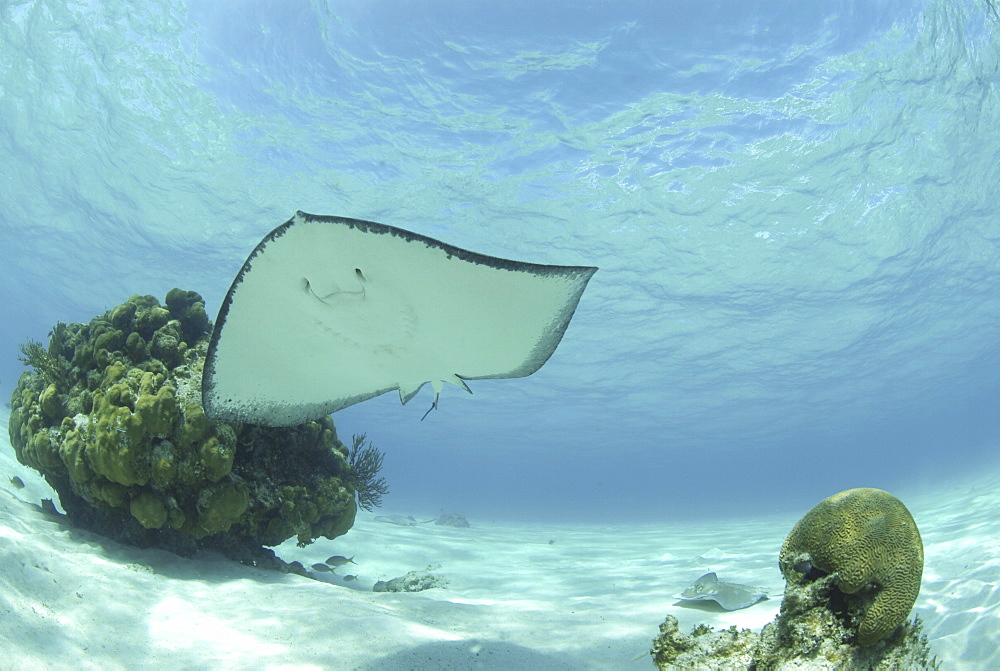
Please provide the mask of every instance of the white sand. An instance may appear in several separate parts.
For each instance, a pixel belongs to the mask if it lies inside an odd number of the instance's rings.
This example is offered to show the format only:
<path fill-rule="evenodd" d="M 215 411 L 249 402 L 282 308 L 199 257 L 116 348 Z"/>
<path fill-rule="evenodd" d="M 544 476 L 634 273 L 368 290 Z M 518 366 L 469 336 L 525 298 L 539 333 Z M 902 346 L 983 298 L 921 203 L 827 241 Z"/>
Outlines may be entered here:
<path fill-rule="evenodd" d="M 647 649 L 667 613 L 677 616 L 685 632 L 698 623 L 759 629 L 777 614 L 783 582 L 775 564 L 778 548 L 798 516 L 692 524 L 670 521 L 654 526 L 532 526 L 473 522 L 473 528 L 462 529 L 426 524 L 407 528 L 378 522 L 364 512 L 347 536 L 300 549 L 288 543 L 277 550 L 283 558 L 313 564 L 332 554 L 356 555 L 357 564 L 338 570 L 360 576 L 350 584 L 329 573 L 316 580 L 247 568 L 213 556 L 187 560 L 162 551 L 133 549 L 71 527 L 63 518 L 44 513 L 36 503 L 54 494 L 34 472 L 18 464 L 9 445 L 4 416 L 0 464 L 0 667 L 22 669 L 75 668 L 446 669 L 652 669 L 650 659 L 628 660 Z M 901 495 L 921 527 L 926 551 L 925 580 L 915 610 L 924 621 L 934 652 L 951 668 L 1000 668 L 1000 592 L 1000 477 L 992 475 L 977 482 L 924 493 Z M 672 596 L 707 570 L 716 570 L 724 580 L 761 585 L 779 596 L 747 609 L 729 612 L 710 606 L 683 605 Z M 440 564 L 434 572 L 450 580 L 448 587 L 410 594 L 372 593 L 372 583 Z M 8 482 L 9 475 L 19 475 L 28 486 L 17 491 Z"/>

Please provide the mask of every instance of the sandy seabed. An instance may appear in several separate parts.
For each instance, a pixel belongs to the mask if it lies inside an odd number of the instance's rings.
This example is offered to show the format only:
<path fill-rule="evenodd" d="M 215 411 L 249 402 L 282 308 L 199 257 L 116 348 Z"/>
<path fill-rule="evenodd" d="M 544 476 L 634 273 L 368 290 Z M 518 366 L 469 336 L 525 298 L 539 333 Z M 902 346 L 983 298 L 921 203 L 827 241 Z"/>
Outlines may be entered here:
<path fill-rule="evenodd" d="M 234 669 L 653 669 L 646 652 L 666 614 L 676 615 L 685 633 L 698 623 L 758 630 L 777 615 L 783 584 L 776 562 L 778 548 L 799 515 L 712 522 L 621 525 L 524 525 L 476 522 L 469 529 L 434 525 L 400 526 L 376 522 L 373 514 L 362 513 L 347 536 L 297 549 L 293 541 L 276 549 L 281 558 L 310 565 L 338 553 L 358 562 L 310 579 L 244 567 L 213 555 L 187 560 L 163 551 L 134 549 L 72 527 L 63 516 L 43 512 L 38 502 L 55 495 L 35 472 L 18 463 L 9 444 L 4 415 L 0 457 L 0 667 L 15 669 Z M 925 577 L 914 611 L 923 621 L 933 651 L 948 669 L 1000 669 L 1000 473 L 930 491 L 901 496 L 918 522 L 925 543 Z M 680 602 L 675 595 L 709 569 L 725 580 L 761 586 L 775 596 L 744 610 L 728 612 L 709 604 Z M 415 593 L 373 593 L 372 583 L 430 567 L 448 586 Z M 17 474 L 26 487 L 17 490 L 7 479 Z M 343 582 L 344 574 L 358 575 L 357 581 Z"/>

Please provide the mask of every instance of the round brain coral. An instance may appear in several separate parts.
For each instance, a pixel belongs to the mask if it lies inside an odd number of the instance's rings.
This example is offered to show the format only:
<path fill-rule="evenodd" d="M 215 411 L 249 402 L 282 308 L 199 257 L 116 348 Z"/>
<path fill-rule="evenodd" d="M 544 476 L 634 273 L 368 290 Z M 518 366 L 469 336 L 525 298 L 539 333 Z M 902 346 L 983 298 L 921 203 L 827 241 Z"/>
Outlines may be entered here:
<path fill-rule="evenodd" d="M 886 491 L 872 488 L 857 488 L 835 494 L 816 505 L 795 526 L 783 544 L 779 558 L 781 571 L 789 582 L 802 582 L 814 568 L 827 574 L 837 573 L 836 585 L 847 597 L 848 605 L 860 606 L 862 611 L 857 627 L 859 643 L 864 646 L 872 645 L 888 636 L 906 619 L 919 593 L 923 567 L 923 548 L 920 535 L 912 516 L 902 502 Z"/>

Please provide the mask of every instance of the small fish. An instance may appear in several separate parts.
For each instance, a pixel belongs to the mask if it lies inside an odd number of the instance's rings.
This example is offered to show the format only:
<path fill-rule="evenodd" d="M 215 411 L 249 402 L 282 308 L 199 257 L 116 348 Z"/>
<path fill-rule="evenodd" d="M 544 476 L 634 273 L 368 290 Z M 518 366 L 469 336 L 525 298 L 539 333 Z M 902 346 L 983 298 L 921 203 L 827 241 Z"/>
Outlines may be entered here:
<path fill-rule="evenodd" d="M 343 581 L 348 582 L 357 580 L 357 576 L 352 574 L 348 574 L 348 575 L 343 576 Z"/>
<path fill-rule="evenodd" d="M 321 572 L 328 572 L 332 571 L 331 567 L 326 564 L 322 563 L 316 563 L 312 564 L 311 568 L 316 571 Z"/>
<path fill-rule="evenodd" d="M 715 573 L 711 572 L 702 576 L 692 585 L 683 591 L 679 597 L 683 600 L 709 600 L 716 601 L 724 610 L 735 610 L 749 607 L 764 599 L 768 598 L 766 593 L 759 588 L 732 583 L 720 581 Z"/>
<path fill-rule="evenodd" d="M 354 561 L 354 555 L 349 559 L 343 556 L 332 556 L 326 559 L 326 564 L 332 567 L 336 568 L 347 564 L 348 563 L 352 563 L 357 564 Z"/>
<path fill-rule="evenodd" d="M 17 489 L 21 489 L 25 487 L 24 482 L 17 476 L 11 476 L 10 479 L 10 483 Z"/>

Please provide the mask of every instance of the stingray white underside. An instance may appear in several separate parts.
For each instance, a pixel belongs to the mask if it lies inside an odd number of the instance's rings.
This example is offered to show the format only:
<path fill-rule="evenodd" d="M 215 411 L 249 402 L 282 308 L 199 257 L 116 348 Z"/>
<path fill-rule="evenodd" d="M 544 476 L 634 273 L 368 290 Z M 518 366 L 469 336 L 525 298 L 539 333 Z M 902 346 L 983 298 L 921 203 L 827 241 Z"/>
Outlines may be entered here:
<path fill-rule="evenodd" d="M 404 403 L 429 381 L 438 394 L 444 381 L 466 388 L 466 379 L 523 377 L 534 372 L 548 359 L 561 339 L 583 291 L 596 268 L 539 265 L 504 260 L 459 249 L 426 237 L 373 222 L 299 214 L 271 233 L 254 250 L 232 284 L 216 323 L 203 378 L 203 401 L 209 417 L 278 426 L 301 423 L 397 388 Z"/>

